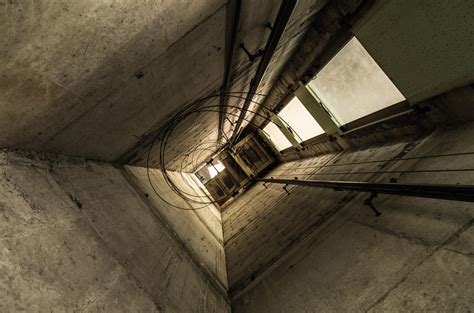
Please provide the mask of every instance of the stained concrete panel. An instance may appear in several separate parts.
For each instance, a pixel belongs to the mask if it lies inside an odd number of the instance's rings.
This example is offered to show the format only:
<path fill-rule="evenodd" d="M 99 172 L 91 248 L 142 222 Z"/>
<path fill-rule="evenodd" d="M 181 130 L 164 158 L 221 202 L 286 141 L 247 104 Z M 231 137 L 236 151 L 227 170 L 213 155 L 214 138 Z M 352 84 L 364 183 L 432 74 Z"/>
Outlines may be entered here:
<path fill-rule="evenodd" d="M 460 234 L 458 238 L 447 246 L 446 248 L 466 255 L 474 256 L 474 227 L 472 226 Z"/>
<path fill-rule="evenodd" d="M 312 17 L 322 5 L 322 1 L 305 1 L 298 2 L 266 71 L 258 92 L 263 95 L 270 89 L 274 81 L 296 49 L 304 34 L 309 27 Z M 180 171 L 179 165 L 184 156 L 195 148 L 199 148 L 205 145 L 207 141 L 215 141 L 217 137 L 217 113 L 193 115 L 190 120 L 183 122 L 180 131 L 175 131 L 171 141 L 176 144 L 170 144 L 169 151 L 174 151 L 168 159 L 168 169 Z M 252 53 L 256 53 L 259 49 L 263 49 L 270 34 L 270 29 L 264 25 L 275 20 L 281 2 L 276 0 L 262 2 L 242 2 L 241 23 L 238 30 L 237 39 L 238 44 L 243 43 Z M 227 108 L 229 120 L 235 122 L 240 114 L 240 110 L 234 107 L 241 107 L 256 69 L 259 62 L 251 62 L 241 48 L 236 50 L 230 90 L 233 94 L 228 103 L 235 108 Z M 221 58 L 216 58 L 211 55 L 211 61 L 207 56 L 192 66 L 197 67 L 204 66 L 197 73 L 195 78 L 197 82 L 193 89 L 201 84 L 208 83 L 200 96 L 217 94 L 222 80 L 223 69 L 216 70 L 213 75 L 211 69 L 221 62 Z M 145 160 L 151 143 L 145 140 L 128 152 L 130 164 L 145 166 Z M 215 46 L 219 41 L 219 36 L 223 34 L 218 23 L 207 27 L 207 23 L 200 28 L 207 29 L 205 36 L 209 46 Z M 194 40 L 176 50 L 171 60 L 181 56 L 181 52 L 194 46 Z M 255 111 L 256 103 L 260 103 L 265 97 L 261 95 L 254 95 L 248 112 Z M 185 66 L 180 60 L 176 68 L 183 71 L 183 77 L 189 75 L 193 76 L 189 66 Z M 229 137 L 234 127 L 227 120 L 223 123 Z M 151 153 L 151 162 L 153 166 L 159 162 L 158 152 Z M 196 160 L 199 165 L 212 155 L 212 153 L 204 153 L 200 160 Z M 181 92 L 187 92 L 189 88 L 181 88 L 170 96 L 179 97 Z M 243 127 L 252 118 L 253 113 L 248 113 L 244 122 Z M 211 105 L 218 105 L 217 97 L 207 101 Z M 168 92 L 176 86 L 170 84 L 162 93 Z M 200 119 L 199 127 L 194 132 L 196 119 Z M 153 139 L 152 133 L 148 133 L 146 138 Z M 186 81 L 182 85 L 188 87 L 190 82 Z M 184 171 L 191 171 L 196 168 L 190 167 Z M 204 36 L 201 31 L 195 36 Z M 215 54 L 214 50 L 210 49 L 211 54 Z M 214 76 L 213 84 L 209 83 Z M 167 71 L 164 71 L 165 75 L 169 75 Z M 213 40 L 208 40 L 209 36 Z"/>
<path fill-rule="evenodd" d="M 298 186 L 288 186 L 285 191 L 280 184 L 256 184 L 227 207 L 223 213 L 224 238 L 228 268 L 228 276 L 231 293 L 235 293 L 251 283 L 291 250 L 294 245 L 303 240 L 351 201 L 356 195 L 352 193 Z M 337 154 L 331 154 L 285 163 L 266 174 L 266 177 L 330 180 L 369 181 L 379 176 L 379 172 L 386 169 L 391 163 L 364 163 L 368 160 L 387 160 L 401 156 L 410 144 L 405 141 L 366 149 L 356 149 Z M 353 207 L 354 213 L 359 210 L 372 213 L 363 203 L 363 194 Z"/>
<path fill-rule="evenodd" d="M 188 202 L 176 195 L 172 189 L 167 185 L 161 172 L 156 169 L 150 169 L 149 175 L 156 193 L 149 182 L 147 172 L 145 168 L 127 166 L 126 170 L 133 184 L 138 188 L 137 190 L 163 219 L 170 228 L 196 258 L 197 263 L 204 267 L 226 290 L 227 288 L 227 275 L 223 242 L 221 218 L 220 213 L 216 207 L 212 204 L 207 206 Z M 170 177 L 177 186 L 185 192 L 203 197 L 204 198 L 192 198 L 198 201 L 210 201 L 205 192 L 191 191 L 189 186 L 184 177 L 193 174 L 169 172 Z M 171 206 L 169 203 L 178 206 L 178 208 Z M 162 197 L 167 203 L 163 201 L 160 197 Z M 198 210 L 191 210 L 194 208 Z"/>
<path fill-rule="evenodd" d="M 430 184 L 434 183 L 453 184 L 463 184 L 470 185 L 474 184 L 474 158 L 470 152 L 474 152 L 474 143 L 471 139 L 474 135 L 474 123 L 468 123 L 452 129 L 441 129 L 425 138 L 411 147 L 404 157 L 414 159 L 394 161 L 388 166 L 387 171 L 392 173 L 386 173 L 377 178 L 377 182 L 390 182 L 390 179 L 395 179 L 401 183 L 411 183 Z M 429 245 L 438 245 L 443 243 L 453 232 L 464 224 L 467 219 L 474 218 L 474 204 L 467 202 L 454 202 L 446 200 L 412 198 L 408 197 L 395 197 L 381 194 L 373 203 L 384 213 L 378 218 L 374 218 L 371 212 L 366 210 L 359 210 L 353 218 L 357 220 L 388 231 L 422 241 Z M 429 158 L 416 159 L 417 157 L 427 157 Z"/>
<path fill-rule="evenodd" d="M 474 13 L 474 3 L 469 0 L 458 0 L 452 1 L 436 0 L 412 1 L 408 0 L 398 1 L 383 0 L 377 2 L 366 17 L 356 26 L 354 33 L 375 60 L 403 94 L 410 102 L 414 103 L 470 83 L 474 82 L 474 69 L 473 40 L 474 36 L 472 24 L 472 17 Z"/>
<path fill-rule="evenodd" d="M 241 297 L 233 306 L 234 312 L 349 312 L 361 312 L 368 308 L 380 297 L 398 282 L 399 277 L 410 272 L 429 252 L 425 247 L 411 244 L 408 240 L 397 238 L 358 224 L 348 222 L 330 236 L 322 243 L 299 253 L 299 257 L 285 262 L 266 279 L 255 287 L 250 293 Z"/>
<path fill-rule="evenodd" d="M 237 312 L 256 312 L 264 310 L 279 311 L 364 311 L 381 302 L 391 289 L 409 278 L 412 271 L 435 251 L 441 247 L 472 257 L 470 241 L 474 206 L 470 203 L 451 201 L 379 195 L 373 202 L 382 215 L 378 217 L 364 204 L 367 194 L 352 195 L 347 193 L 300 186 L 287 186 L 288 194 L 279 184 L 256 184 L 226 209 L 223 214 L 224 232 L 229 269 L 229 283 Z M 473 127 L 471 123 L 448 129 L 440 128 L 429 136 L 415 140 L 378 145 L 284 163 L 268 173 L 266 177 L 356 181 L 390 182 L 393 177 L 400 182 L 473 184 L 471 142 Z M 418 247 L 424 252 L 404 265 L 409 270 L 380 281 L 376 278 L 364 280 L 364 276 L 354 276 L 354 280 L 341 282 L 342 269 L 353 272 L 353 266 L 341 265 L 342 260 L 356 259 L 370 253 L 362 249 L 353 255 L 346 255 L 351 248 L 346 247 L 346 241 L 355 246 L 366 243 L 368 239 L 359 238 L 352 244 L 352 238 L 357 237 L 343 226 L 350 224 L 368 228 L 375 238 L 382 238 L 376 250 L 383 251 L 390 245 L 388 237 L 402 241 L 412 248 Z M 368 271 L 373 268 L 374 274 L 380 265 L 390 270 L 393 264 L 408 256 L 392 255 L 391 260 L 373 256 L 367 261 Z M 445 299 L 447 306 L 455 306 L 456 297 L 465 297 L 461 285 L 453 287 L 453 296 Z M 314 264 L 324 264 L 324 270 L 318 269 L 322 278 L 313 276 Z M 345 248 L 329 257 L 324 255 L 340 246 Z M 342 231 L 337 243 L 329 238 Z M 292 276 L 293 270 L 303 263 L 300 270 Z M 436 285 L 439 278 L 433 277 L 432 283 Z M 455 154 L 448 157 L 439 156 L 450 153 Z M 424 170 L 436 170 L 427 174 Z M 319 251 L 320 244 L 326 247 Z"/>
<path fill-rule="evenodd" d="M 150 296 L 129 275 L 124 266 L 117 261 L 104 244 L 100 237 L 83 217 L 80 211 L 59 186 L 47 173 L 45 168 L 32 167 L 30 161 L 23 164 L 0 164 L 1 177 L 0 182 L 0 295 L 1 299 L 0 308 L 1 312 L 36 311 L 98 311 L 121 312 L 139 311 L 148 312 L 159 312 L 157 305 Z"/>
<path fill-rule="evenodd" d="M 2 62 L 1 69 L 0 129 L 4 136 L 0 140 L 0 146 L 80 156 L 96 160 L 109 161 L 124 160 L 143 165 L 149 142 L 142 141 L 150 136 L 176 111 L 192 101 L 209 94 L 218 92 L 224 71 L 225 1 L 188 1 L 184 0 L 159 3 L 128 1 L 117 3 L 87 1 L 79 3 L 68 3 L 60 1 L 38 1 L 33 4 L 10 1 L 1 7 L 0 28 L 5 35 L 0 39 Z M 274 19 L 281 1 L 273 0 L 261 4 L 244 1 L 242 19 L 238 34 L 239 42 L 245 42 L 252 51 L 263 47 L 271 31 L 264 25 Z M 269 69 L 264 82 L 268 88 L 295 48 L 318 6 L 312 1 L 300 1 Z M 201 116 L 203 126 L 195 132 L 189 132 L 195 120 L 185 123 L 186 131 L 173 138 L 170 160 L 175 159 L 203 140 L 217 138 L 218 113 Z M 257 64 L 249 61 L 242 50 L 237 50 L 232 80 L 239 92 L 246 91 Z"/>
<path fill-rule="evenodd" d="M 79 308 L 127 312 L 134 308 L 138 311 L 206 312 L 228 312 L 227 296 L 215 287 L 167 227 L 154 217 L 148 206 L 134 190 L 120 170 L 109 165 L 84 161 L 80 159 L 53 158 L 49 156 L 30 154 L 2 153 L 1 163 L 2 177 L 1 220 L 3 228 L 1 244 L 4 253 L 1 284 L 2 304 L 8 308 L 26 306 L 33 308 L 64 308 L 67 312 Z M 30 294 L 23 292 L 30 286 L 37 288 Z"/>
<path fill-rule="evenodd" d="M 127 137 L 119 136 L 124 142 L 115 142 L 106 136 L 97 135 L 93 120 L 85 129 L 75 128 L 77 138 L 72 134 L 64 141 L 54 138 L 72 125 L 81 124 L 79 120 L 87 118 L 89 111 L 107 110 L 124 102 L 128 103 L 128 109 L 135 107 L 137 98 L 150 105 L 150 99 L 143 90 L 136 88 L 137 81 L 151 79 L 149 73 L 142 73 L 149 64 L 155 61 L 222 6 L 225 1 L 168 1 L 164 3 L 125 1 L 119 3 L 90 1 L 73 2 L 53 1 L 22 2 L 11 1 L 2 5 L 0 24 L 3 35 L 1 39 L 2 72 L 1 125 L 12 125 L 2 129 L 3 136 L 0 145 L 12 147 L 54 151 L 66 154 L 78 154 L 97 159 L 113 159 L 122 152 L 123 145 L 141 134 L 132 129 L 127 130 Z M 118 116 L 111 110 L 108 120 L 99 120 L 102 127 L 115 125 L 109 119 L 118 118 L 122 129 L 129 112 Z M 115 97 L 116 102 L 103 102 L 130 85 L 135 88 L 133 93 L 121 101 Z M 107 149 L 99 151 L 88 151 L 94 141 L 96 148 L 103 146 L 96 141 L 102 139 L 108 140 Z M 156 114 L 154 118 L 143 125 L 150 128 L 156 121 Z M 77 143 L 71 147 L 70 142 Z M 113 148 L 117 144 L 118 151 Z"/>
<path fill-rule="evenodd" d="M 133 148 L 141 140 L 142 136 L 162 126 L 164 120 L 170 117 L 176 110 L 218 88 L 221 82 L 223 63 L 223 50 L 224 33 L 221 28 L 225 21 L 225 7 L 221 7 L 217 12 L 197 26 L 183 38 L 172 45 L 161 54 L 156 56 L 141 70 L 143 77 L 138 79 L 133 76 L 121 84 L 120 88 L 106 97 L 102 101 L 53 138 L 48 140 L 52 151 L 67 151 L 66 154 L 86 156 L 90 158 L 111 161 L 118 159 L 129 149 Z M 199 117 L 208 121 L 194 134 L 189 133 L 181 139 L 174 135 L 171 142 L 180 142 L 180 145 L 173 145 L 175 149 L 169 159 L 185 154 L 186 150 L 200 139 L 191 136 L 203 137 L 209 133 L 207 127 L 216 128 L 218 113 Z"/>
<path fill-rule="evenodd" d="M 412 272 L 408 278 L 399 284 L 387 296 L 368 311 L 369 312 L 470 312 L 474 306 L 474 300 L 472 287 L 472 283 L 474 276 L 474 258 L 457 253 L 441 249 L 425 261 Z"/>

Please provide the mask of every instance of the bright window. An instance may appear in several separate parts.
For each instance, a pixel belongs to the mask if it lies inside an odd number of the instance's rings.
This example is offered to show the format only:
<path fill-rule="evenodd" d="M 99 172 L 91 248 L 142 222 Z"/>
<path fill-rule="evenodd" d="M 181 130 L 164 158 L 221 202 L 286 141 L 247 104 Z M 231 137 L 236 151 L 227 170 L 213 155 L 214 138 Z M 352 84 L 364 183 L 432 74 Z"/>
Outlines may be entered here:
<path fill-rule="evenodd" d="M 281 131 L 278 126 L 277 127 L 274 123 L 270 122 L 263 130 L 264 132 L 269 138 L 278 150 L 281 151 L 293 145 L 290 142 Z"/>
<path fill-rule="evenodd" d="M 394 104 L 406 100 L 400 92 L 369 54 L 357 39 L 353 37 L 336 55 L 318 74 L 316 78 L 311 81 L 308 86 L 320 99 L 325 106 L 331 111 L 340 124 L 345 124 L 380 110 Z"/>
<path fill-rule="evenodd" d="M 297 97 L 294 97 L 278 114 L 293 130 L 295 133 L 295 138 L 299 141 L 304 141 L 324 133 L 324 131 L 308 111 Z"/>
<path fill-rule="evenodd" d="M 213 165 L 209 165 L 208 168 L 209 174 L 211 179 L 215 177 L 218 173 L 223 171 L 225 168 L 225 166 L 219 161 L 218 161 Z"/>

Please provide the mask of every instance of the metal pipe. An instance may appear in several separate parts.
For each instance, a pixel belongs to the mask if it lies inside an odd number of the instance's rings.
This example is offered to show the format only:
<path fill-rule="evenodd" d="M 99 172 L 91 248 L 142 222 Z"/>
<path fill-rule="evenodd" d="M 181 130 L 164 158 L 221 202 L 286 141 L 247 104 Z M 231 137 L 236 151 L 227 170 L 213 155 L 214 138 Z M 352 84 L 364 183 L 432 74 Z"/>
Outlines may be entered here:
<path fill-rule="evenodd" d="M 284 31 L 295 6 L 296 6 L 297 0 L 282 0 L 282 2 L 274 25 L 273 25 L 271 33 L 264 50 L 264 53 L 257 68 L 255 75 L 250 84 L 250 88 L 245 100 L 239 117 L 230 140 L 232 143 L 236 140 L 239 133 L 239 130 L 255 93 L 256 93 L 264 74 L 275 51 L 278 43 Z"/>
<path fill-rule="evenodd" d="M 227 101 L 227 94 L 229 93 L 233 59 L 240 17 L 241 7 L 241 0 L 230 0 L 227 6 L 227 17 L 225 51 L 225 64 L 223 82 L 220 91 L 219 113 L 218 142 L 222 138 L 224 130 L 224 123 L 226 114 L 225 109 Z"/>
<path fill-rule="evenodd" d="M 335 190 L 340 191 L 348 191 L 367 192 L 375 194 L 386 194 L 404 196 L 428 198 L 449 200 L 470 202 L 474 202 L 474 185 L 459 185 L 437 184 L 412 184 L 390 183 L 374 183 L 364 182 L 342 181 L 301 180 L 297 179 L 289 179 L 257 178 L 254 180 L 269 183 L 275 183 L 289 185 L 293 185 L 308 186 Z"/>

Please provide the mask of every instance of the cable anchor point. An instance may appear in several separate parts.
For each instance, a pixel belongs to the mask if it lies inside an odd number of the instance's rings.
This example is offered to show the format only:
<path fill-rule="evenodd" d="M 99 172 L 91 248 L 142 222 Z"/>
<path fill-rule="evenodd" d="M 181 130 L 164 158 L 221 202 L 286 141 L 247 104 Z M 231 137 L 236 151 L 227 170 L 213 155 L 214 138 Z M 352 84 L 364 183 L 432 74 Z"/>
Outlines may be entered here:
<path fill-rule="evenodd" d="M 250 51 L 245 47 L 244 43 L 241 43 L 239 46 L 247 55 L 249 59 L 249 61 L 253 62 L 259 57 L 263 56 L 263 55 L 265 51 L 264 49 L 260 49 L 254 54 L 250 53 Z"/>
<path fill-rule="evenodd" d="M 365 200 L 364 201 L 364 205 L 369 206 L 372 210 L 377 218 L 378 217 L 382 214 L 382 213 L 376 209 L 372 202 L 374 198 L 376 198 L 378 193 L 372 192 L 369 197 Z"/>

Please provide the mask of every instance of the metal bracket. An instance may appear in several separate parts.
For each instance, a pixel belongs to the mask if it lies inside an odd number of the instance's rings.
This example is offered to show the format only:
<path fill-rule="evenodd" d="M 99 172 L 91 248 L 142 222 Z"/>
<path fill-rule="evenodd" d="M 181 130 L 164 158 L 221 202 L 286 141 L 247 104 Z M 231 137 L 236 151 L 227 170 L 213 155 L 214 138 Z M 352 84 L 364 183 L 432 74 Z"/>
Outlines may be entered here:
<path fill-rule="evenodd" d="M 233 127 L 235 124 L 235 123 L 231 121 L 227 116 L 226 119 Z"/>
<path fill-rule="evenodd" d="M 259 57 L 263 56 L 263 55 L 265 51 L 264 49 L 260 49 L 254 54 L 250 53 L 245 46 L 244 43 L 241 43 L 239 46 L 247 55 L 249 59 L 249 61 L 253 62 Z"/>
<path fill-rule="evenodd" d="M 369 206 L 375 214 L 376 217 L 380 216 L 382 213 L 376 209 L 372 202 L 374 198 L 376 198 L 378 193 L 372 192 L 369 197 L 364 201 L 364 205 Z"/>

